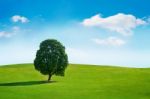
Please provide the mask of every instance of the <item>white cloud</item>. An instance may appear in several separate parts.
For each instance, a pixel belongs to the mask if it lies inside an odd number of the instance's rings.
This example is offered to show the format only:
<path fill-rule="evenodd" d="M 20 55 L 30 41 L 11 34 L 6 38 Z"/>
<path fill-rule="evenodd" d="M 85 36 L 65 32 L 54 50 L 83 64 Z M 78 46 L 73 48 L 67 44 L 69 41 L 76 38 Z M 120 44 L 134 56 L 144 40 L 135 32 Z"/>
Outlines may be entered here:
<path fill-rule="evenodd" d="M 97 44 L 102 45 L 107 45 L 116 46 L 120 46 L 125 44 L 127 43 L 123 40 L 119 38 L 115 37 L 109 37 L 105 39 L 101 39 L 95 38 L 91 40 Z"/>
<path fill-rule="evenodd" d="M 11 16 L 13 17 L 11 18 L 13 22 L 18 22 L 25 23 L 29 22 L 29 19 L 23 16 L 17 15 L 13 15 L 15 16 Z"/>
<path fill-rule="evenodd" d="M 15 35 L 16 34 L 18 34 L 16 33 L 20 31 L 20 27 L 16 26 L 12 27 L 13 28 L 9 31 L 0 31 L 0 38 L 4 38 L 2 37 L 6 38 L 9 38 Z"/>
<path fill-rule="evenodd" d="M 132 30 L 138 26 L 143 25 L 145 25 L 147 22 L 142 19 L 138 18 L 137 18 L 134 16 L 130 14 L 128 14 L 118 13 L 118 14 L 104 18 L 100 15 L 98 14 L 89 18 L 83 20 L 82 25 L 89 27 L 97 27 L 105 29 L 119 33 L 126 36 L 126 35 L 130 35 L 132 34 Z"/>
<path fill-rule="evenodd" d="M 4 37 L 7 38 L 11 37 L 13 34 L 5 31 L 1 31 L 0 34 L 0 38 Z"/>
<path fill-rule="evenodd" d="M 16 32 L 20 31 L 20 27 L 16 26 L 15 26 L 11 28 L 13 29 L 12 30 L 15 32 Z"/>

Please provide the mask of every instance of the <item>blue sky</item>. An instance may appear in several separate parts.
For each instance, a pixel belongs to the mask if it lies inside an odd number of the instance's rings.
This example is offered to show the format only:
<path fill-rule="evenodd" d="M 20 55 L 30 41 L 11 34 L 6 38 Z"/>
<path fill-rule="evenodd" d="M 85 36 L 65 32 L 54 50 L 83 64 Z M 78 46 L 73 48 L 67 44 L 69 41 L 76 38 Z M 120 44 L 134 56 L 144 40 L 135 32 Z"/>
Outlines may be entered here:
<path fill-rule="evenodd" d="M 37 50 L 40 42 L 46 39 L 50 38 L 54 38 L 59 40 L 66 46 L 66 50 L 68 54 L 70 63 L 94 64 L 109 65 L 113 65 L 133 67 L 150 67 L 150 45 L 149 47 L 150 41 L 150 5 L 149 7 L 150 1 L 148 0 L 123 0 L 83 0 L 0 0 L 0 60 L 0 64 L 7 64 L 26 63 L 33 62 Z"/>

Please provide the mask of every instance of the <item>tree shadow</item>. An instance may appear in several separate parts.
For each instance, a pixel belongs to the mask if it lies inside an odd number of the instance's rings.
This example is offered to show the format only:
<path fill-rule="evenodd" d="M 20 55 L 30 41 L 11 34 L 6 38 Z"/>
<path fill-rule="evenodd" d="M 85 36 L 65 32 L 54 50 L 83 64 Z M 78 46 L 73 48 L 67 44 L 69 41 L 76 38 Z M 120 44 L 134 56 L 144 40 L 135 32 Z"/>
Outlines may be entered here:
<path fill-rule="evenodd" d="M 51 83 L 55 83 L 57 81 L 49 81 L 51 82 L 43 81 L 27 81 L 23 82 L 16 82 L 4 83 L 0 83 L 0 86 L 26 86 L 35 85 L 46 84 Z"/>

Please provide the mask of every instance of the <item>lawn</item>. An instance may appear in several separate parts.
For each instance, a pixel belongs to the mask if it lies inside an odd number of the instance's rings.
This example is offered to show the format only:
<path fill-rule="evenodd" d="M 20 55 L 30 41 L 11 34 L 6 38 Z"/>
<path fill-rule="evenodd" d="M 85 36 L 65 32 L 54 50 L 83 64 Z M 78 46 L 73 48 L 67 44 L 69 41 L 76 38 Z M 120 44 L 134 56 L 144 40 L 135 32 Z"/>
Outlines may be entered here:
<path fill-rule="evenodd" d="M 82 65 L 74 64 L 69 65 L 67 69 L 64 77 L 53 76 L 52 78 L 52 82 L 47 84 L 46 79 L 47 81 L 47 76 L 42 76 L 39 72 L 35 71 L 34 66 L 31 64 L 19 64 L 17 65 L 1 66 L 0 69 L 0 99 L 150 99 L 150 68 L 130 68 L 107 66 Z"/>

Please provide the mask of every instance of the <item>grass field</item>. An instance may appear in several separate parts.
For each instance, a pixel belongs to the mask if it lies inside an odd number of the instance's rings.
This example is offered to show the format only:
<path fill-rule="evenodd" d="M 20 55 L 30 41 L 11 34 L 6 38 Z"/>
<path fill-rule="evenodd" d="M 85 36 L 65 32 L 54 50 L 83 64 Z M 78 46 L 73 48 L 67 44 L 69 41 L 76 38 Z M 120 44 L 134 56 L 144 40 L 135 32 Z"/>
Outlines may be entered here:
<path fill-rule="evenodd" d="M 32 64 L 22 64 L 18 65 L 4 66 L 0 67 L 0 99 L 150 99 L 150 69 L 148 68 L 143 69 L 137 68 L 129 68 L 117 67 L 101 66 L 79 65 L 71 65 L 67 68 L 65 77 L 61 77 L 53 76 L 52 78 L 53 82 L 49 83 L 46 83 L 47 77 L 42 75 L 38 72 L 34 70 L 34 68 Z"/>

